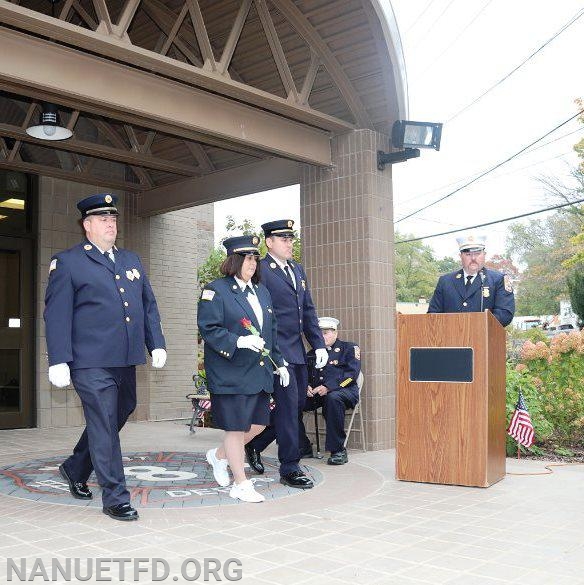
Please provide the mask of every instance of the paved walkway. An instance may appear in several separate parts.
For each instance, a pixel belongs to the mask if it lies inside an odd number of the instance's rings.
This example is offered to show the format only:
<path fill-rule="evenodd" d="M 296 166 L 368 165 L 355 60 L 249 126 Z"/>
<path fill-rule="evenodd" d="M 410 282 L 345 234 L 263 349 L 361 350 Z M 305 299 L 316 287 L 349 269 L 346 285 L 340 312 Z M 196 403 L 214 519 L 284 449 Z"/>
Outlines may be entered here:
<path fill-rule="evenodd" d="M 57 559 L 63 566 L 79 558 L 84 568 L 88 559 L 154 559 L 161 559 L 171 568 L 167 580 L 153 581 L 152 566 L 144 560 L 140 566 L 148 571 L 134 576 L 134 564 L 126 564 L 125 582 L 120 580 L 119 562 L 108 565 L 106 581 L 131 583 L 190 582 L 198 565 L 193 562 L 185 568 L 185 577 L 181 577 L 181 566 L 191 557 L 204 569 L 204 559 L 218 559 L 223 572 L 228 558 L 241 561 L 244 584 L 297 584 L 332 585 L 345 583 L 406 585 L 422 583 L 472 585 L 511 583 L 562 585 L 584 585 L 584 466 L 556 467 L 550 475 L 509 475 L 503 481 L 487 489 L 407 483 L 394 480 L 394 451 L 364 453 L 351 451 L 349 464 L 338 468 L 325 465 L 325 461 L 305 460 L 320 479 L 315 489 L 304 492 L 296 490 L 264 503 L 190 507 L 140 508 L 141 521 L 127 524 L 108 519 L 98 508 L 49 503 L 0 494 L 0 583 L 7 582 L 7 559 L 13 559 L 21 569 L 26 558 L 27 579 L 37 558 L 37 583 L 44 583 L 39 565 L 47 570 L 50 583 L 82 582 L 50 576 Z M 128 424 L 123 433 L 123 452 L 203 453 L 220 439 L 221 431 L 202 429 L 190 437 L 186 427 L 175 422 Z M 35 429 L 0 432 L 0 467 L 67 454 L 78 435 L 79 429 Z M 528 473 L 545 471 L 541 462 L 508 460 L 508 472 Z M 94 572 L 88 583 L 99 583 Z M 218 582 L 212 573 L 206 582 Z M 20 582 L 13 569 L 12 582 Z M 204 582 L 202 573 L 195 582 Z M 218 573 L 225 583 L 226 573 Z"/>

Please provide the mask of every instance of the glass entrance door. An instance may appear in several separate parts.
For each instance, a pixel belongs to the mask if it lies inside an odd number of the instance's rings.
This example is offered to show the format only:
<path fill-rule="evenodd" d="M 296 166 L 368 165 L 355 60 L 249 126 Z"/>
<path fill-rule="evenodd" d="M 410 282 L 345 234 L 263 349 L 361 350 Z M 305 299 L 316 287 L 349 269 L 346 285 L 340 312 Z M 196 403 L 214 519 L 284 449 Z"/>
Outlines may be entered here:
<path fill-rule="evenodd" d="M 33 268 L 32 241 L 28 239 L 0 236 L 0 429 L 29 427 L 33 425 L 33 382 L 34 378 L 33 345 L 33 282 L 32 278 Z"/>

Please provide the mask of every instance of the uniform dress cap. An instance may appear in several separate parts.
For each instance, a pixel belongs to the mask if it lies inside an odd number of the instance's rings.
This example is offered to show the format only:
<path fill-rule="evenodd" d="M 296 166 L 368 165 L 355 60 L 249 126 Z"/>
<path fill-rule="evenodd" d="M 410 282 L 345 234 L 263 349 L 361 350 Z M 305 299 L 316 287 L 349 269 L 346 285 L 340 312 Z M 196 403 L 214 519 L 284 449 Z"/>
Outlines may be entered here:
<path fill-rule="evenodd" d="M 107 193 L 101 193 L 92 195 L 83 199 L 77 203 L 77 209 L 81 212 L 82 218 L 92 215 L 120 215 L 116 206 L 117 202 L 117 198 L 115 195 Z"/>
<path fill-rule="evenodd" d="M 318 322 L 320 329 L 326 329 L 337 330 L 340 323 L 339 320 L 333 317 L 318 317 Z"/>
<path fill-rule="evenodd" d="M 245 255 L 250 254 L 259 255 L 259 251 L 258 247 L 259 243 L 259 238 L 254 235 L 244 235 L 229 238 L 224 240 L 223 244 L 228 255 L 236 254 Z"/>
<path fill-rule="evenodd" d="M 486 236 L 482 235 L 474 234 L 467 234 L 456 239 L 459 247 L 459 252 L 474 252 L 483 251 L 486 246 Z"/>
<path fill-rule="evenodd" d="M 264 230 L 265 237 L 273 236 L 294 236 L 293 225 L 294 227 L 294 221 L 290 219 L 282 219 L 265 223 L 260 226 Z"/>

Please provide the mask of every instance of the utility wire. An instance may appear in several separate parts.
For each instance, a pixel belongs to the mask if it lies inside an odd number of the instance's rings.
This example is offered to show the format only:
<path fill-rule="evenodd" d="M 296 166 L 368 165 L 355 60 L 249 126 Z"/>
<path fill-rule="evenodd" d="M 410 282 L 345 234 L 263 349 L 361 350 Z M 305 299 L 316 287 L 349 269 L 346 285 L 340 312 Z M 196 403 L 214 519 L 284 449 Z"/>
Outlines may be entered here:
<path fill-rule="evenodd" d="M 584 8 L 582 8 L 564 25 L 550 38 L 542 45 L 525 59 L 517 66 L 502 78 L 486 90 L 476 98 L 472 102 L 465 106 L 448 119 L 446 123 L 450 122 L 461 114 L 475 104 L 494 89 L 501 84 L 517 71 L 568 28 L 578 20 L 584 13 Z"/>
<path fill-rule="evenodd" d="M 425 7 L 418 15 L 414 20 L 414 21 L 408 28 L 405 32 L 404 34 L 406 34 L 414 27 L 427 11 L 432 4 L 433 4 L 434 0 L 429 0 L 429 1 Z"/>
<path fill-rule="evenodd" d="M 400 203 L 401 206 L 412 202 L 425 196 L 439 191 L 475 177 L 476 173 L 460 179 L 430 190 L 423 192 Z M 544 143 L 534 148 L 529 149 L 522 153 L 517 158 L 524 155 L 529 154 L 546 146 L 578 132 L 584 132 L 584 128 L 580 125 L 576 129 Z M 542 163 L 564 155 L 569 153 L 564 153 L 564 154 L 553 157 L 514 170 L 505 174 L 511 174 Z M 505 175 L 497 175 L 501 177 Z"/>
<path fill-rule="evenodd" d="M 447 46 L 419 75 L 422 76 L 436 64 L 442 57 L 460 38 L 477 19 L 492 2 L 494 0 L 487 0 L 487 1 L 468 23 L 459 33 Z"/>
<path fill-rule="evenodd" d="M 420 40 L 412 49 L 413 51 L 424 42 L 427 38 L 427 36 L 446 12 L 455 1 L 456 0 L 451 0 L 440 14 L 432 23 L 422 36 Z"/>
<path fill-rule="evenodd" d="M 393 223 L 398 223 L 415 215 L 424 210 L 429 208 L 450 197 L 479 180 L 480 179 L 513 159 L 554 132 L 558 129 L 584 113 L 584 110 L 581 110 L 543 135 L 504 160 L 483 172 L 471 180 L 447 194 L 417 210 L 412 212 L 398 219 Z"/>
<path fill-rule="evenodd" d="M 404 240 L 394 242 L 396 245 L 401 244 L 419 241 L 445 235 L 447 235 L 459 232 L 488 226 L 519 219 L 533 215 L 562 208 L 584 202 L 584 198 L 576 200 L 543 209 L 514 216 L 485 223 L 474 225 L 430 235 Z"/>

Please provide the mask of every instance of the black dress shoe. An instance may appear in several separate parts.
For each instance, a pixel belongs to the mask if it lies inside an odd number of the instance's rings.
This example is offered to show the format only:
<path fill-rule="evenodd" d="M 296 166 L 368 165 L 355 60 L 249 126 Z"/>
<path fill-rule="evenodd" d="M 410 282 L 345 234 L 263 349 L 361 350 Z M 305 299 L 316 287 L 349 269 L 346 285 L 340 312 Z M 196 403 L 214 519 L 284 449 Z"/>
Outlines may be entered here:
<path fill-rule="evenodd" d="M 301 489 L 309 489 L 314 487 L 314 482 L 301 471 L 297 471 L 284 475 L 279 478 L 281 483 L 290 487 Z"/>
<path fill-rule="evenodd" d="M 130 521 L 137 520 L 139 517 L 138 513 L 129 503 L 125 503 L 103 508 L 103 513 L 109 516 L 114 519 L 124 521 Z"/>
<path fill-rule="evenodd" d="M 339 452 L 331 453 L 331 456 L 327 459 L 327 464 L 332 465 L 342 465 L 348 462 L 347 450 L 343 450 Z"/>
<path fill-rule="evenodd" d="M 260 452 L 256 450 L 250 445 L 245 445 L 245 452 L 247 461 L 252 469 L 259 474 L 264 474 L 265 469 L 263 464 L 261 460 L 261 456 Z"/>
<path fill-rule="evenodd" d="M 61 476 L 68 484 L 71 495 L 76 498 L 86 500 L 92 499 L 92 493 L 89 489 L 86 483 L 82 482 L 76 482 L 71 479 L 67 473 L 65 469 L 63 463 L 59 467 L 59 471 Z"/>
<path fill-rule="evenodd" d="M 314 458 L 314 454 L 312 448 L 312 447 L 305 449 L 300 451 L 300 458 Z"/>

